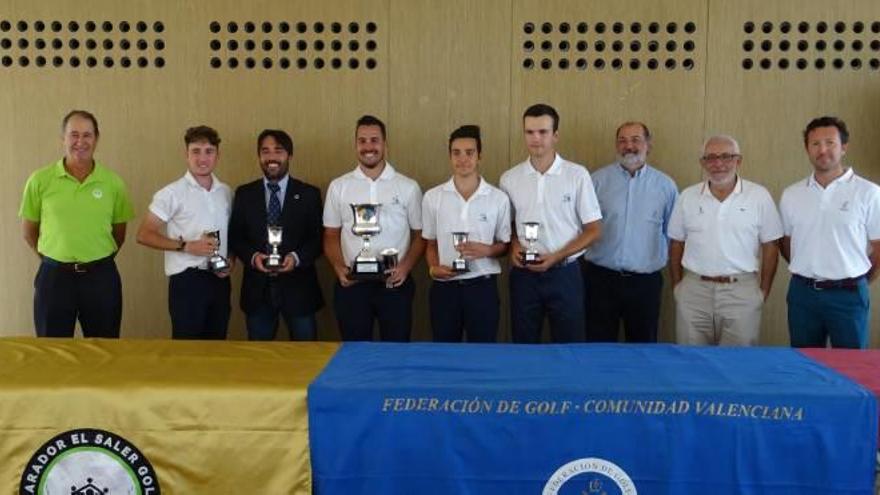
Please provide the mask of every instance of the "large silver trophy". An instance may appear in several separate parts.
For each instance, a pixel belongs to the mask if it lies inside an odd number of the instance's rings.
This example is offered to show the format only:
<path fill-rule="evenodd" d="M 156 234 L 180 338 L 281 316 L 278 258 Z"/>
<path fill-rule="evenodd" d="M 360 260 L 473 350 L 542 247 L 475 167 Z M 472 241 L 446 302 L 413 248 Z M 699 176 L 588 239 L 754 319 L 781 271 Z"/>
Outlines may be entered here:
<path fill-rule="evenodd" d="M 216 245 L 213 252 L 208 260 L 208 269 L 213 272 L 225 272 L 229 270 L 230 266 L 228 260 L 220 254 L 219 250 L 221 242 L 220 235 L 220 230 L 206 232 L 206 235 L 216 240 Z"/>
<path fill-rule="evenodd" d="M 267 227 L 268 243 L 271 250 L 267 258 L 265 259 L 264 266 L 268 271 L 276 271 L 280 270 L 283 264 L 283 258 L 279 251 L 282 240 L 283 228 L 280 226 L 269 225 Z"/>
<path fill-rule="evenodd" d="M 524 237 L 527 243 L 526 249 L 521 252 L 521 260 L 523 264 L 536 264 L 540 262 L 540 256 L 534 245 L 537 241 L 539 235 L 540 223 L 536 222 L 523 222 Z"/>
<path fill-rule="evenodd" d="M 380 261 L 371 251 L 371 237 L 378 235 L 381 231 L 378 218 L 380 204 L 363 203 L 365 204 L 351 204 L 353 219 L 351 230 L 354 235 L 361 237 L 362 241 L 362 248 L 351 264 L 349 277 L 354 280 L 382 280 L 386 277 Z"/>
<path fill-rule="evenodd" d="M 461 245 L 467 243 L 469 234 L 468 232 L 452 232 L 453 245 L 458 254 L 456 258 L 452 260 L 452 264 L 451 267 L 454 272 L 460 273 L 469 271 L 469 265 L 467 260 L 463 256 L 460 251 Z"/>

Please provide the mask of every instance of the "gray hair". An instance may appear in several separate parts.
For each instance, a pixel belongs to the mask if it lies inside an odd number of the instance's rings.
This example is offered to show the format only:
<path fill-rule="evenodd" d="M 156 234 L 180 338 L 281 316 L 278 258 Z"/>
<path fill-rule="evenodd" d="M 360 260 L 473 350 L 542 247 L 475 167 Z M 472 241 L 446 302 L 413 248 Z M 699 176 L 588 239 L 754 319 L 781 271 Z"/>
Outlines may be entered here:
<path fill-rule="evenodd" d="M 709 137 L 704 141 L 700 151 L 701 156 L 705 151 L 706 147 L 711 143 L 716 142 L 725 142 L 733 146 L 736 154 L 741 154 L 740 148 L 739 144 L 737 140 L 731 136 L 726 134 L 717 134 Z"/>

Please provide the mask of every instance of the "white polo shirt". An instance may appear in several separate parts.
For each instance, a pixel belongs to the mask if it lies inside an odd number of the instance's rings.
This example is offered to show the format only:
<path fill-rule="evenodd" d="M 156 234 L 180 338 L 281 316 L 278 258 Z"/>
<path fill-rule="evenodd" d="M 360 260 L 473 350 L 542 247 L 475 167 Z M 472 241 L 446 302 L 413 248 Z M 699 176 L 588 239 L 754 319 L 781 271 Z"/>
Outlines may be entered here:
<path fill-rule="evenodd" d="M 456 188 L 453 179 L 431 189 L 425 193 L 422 206 L 423 222 L 422 238 L 437 241 L 439 258 L 442 265 L 450 266 L 459 253 L 453 247 L 452 232 L 467 232 L 469 241 L 487 244 L 510 241 L 510 205 L 506 194 L 481 177 L 479 187 L 468 200 L 464 199 Z M 469 261 L 469 271 L 452 277 L 454 281 L 501 273 L 501 267 L 497 258 L 480 258 Z"/>
<path fill-rule="evenodd" d="M 603 218 L 589 172 L 581 165 L 567 161 L 557 154 L 552 165 L 545 173 L 541 174 L 533 167 L 528 159 L 505 172 L 500 179 L 500 187 L 510 198 L 519 241 L 524 246 L 526 245 L 523 226 L 523 222 L 540 222 L 539 238 L 534 247 L 540 253 L 555 252 L 577 237 L 583 231 L 583 225 Z M 582 251 L 568 257 L 569 262 L 582 255 Z"/>
<path fill-rule="evenodd" d="M 198 183 L 188 170 L 183 177 L 163 188 L 155 194 L 148 210 L 165 223 L 167 236 L 173 239 L 195 240 L 207 232 L 220 230 L 220 243 L 219 252 L 223 257 L 227 256 L 228 238 L 228 222 L 231 210 L 232 191 L 213 174 L 211 190 L 206 190 Z M 169 276 L 182 272 L 190 267 L 207 268 L 207 257 L 193 255 L 185 252 L 165 251 L 165 273 Z"/>
<path fill-rule="evenodd" d="M 681 193 L 671 215 L 668 230 L 669 238 L 685 243 L 682 263 L 685 268 L 700 275 L 711 276 L 723 276 L 741 273 L 757 273 L 761 268 L 761 244 L 779 239 L 783 234 L 782 224 L 774 202 L 766 188 L 737 176 L 737 182 L 732 193 L 722 202 L 713 196 L 706 181 L 689 187 Z"/>
<path fill-rule="evenodd" d="M 375 203 L 381 204 L 378 214 L 381 231 L 378 235 L 371 238 L 371 250 L 376 257 L 384 248 L 397 248 L 401 261 L 407 252 L 410 244 L 410 230 L 422 230 L 421 204 L 422 200 L 421 190 L 415 181 L 397 172 L 387 161 L 383 172 L 375 181 L 364 174 L 359 165 L 352 171 L 333 180 L 330 184 L 327 192 L 323 214 L 323 225 L 328 228 L 341 228 L 341 246 L 344 259 L 348 265 L 359 254 L 363 244 L 362 238 L 352 233 L 353 215 L 350 204 Z"/>
<path fill-rule="evenodd" d="M 791 238 L 791 257 L 789 268 L 790 272 L 809 278 L 824 280 L 836 280 L 861 276 L 871 270 L 869 241 L 880 239 L 880 186 L 857 176 L 851 167 L 844 174 L 824 188 L 816 182 L 813 175 L 786 188 L 779 203 L 785 229 L 785 235 Z"/>

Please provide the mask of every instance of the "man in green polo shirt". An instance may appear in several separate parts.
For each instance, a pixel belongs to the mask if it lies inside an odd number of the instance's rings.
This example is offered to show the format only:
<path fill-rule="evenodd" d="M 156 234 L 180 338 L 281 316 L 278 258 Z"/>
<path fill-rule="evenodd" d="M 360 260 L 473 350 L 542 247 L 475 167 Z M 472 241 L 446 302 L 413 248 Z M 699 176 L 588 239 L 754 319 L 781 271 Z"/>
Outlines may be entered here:
<path fill-rule="evenodd" d="M 76 109 L 66 115 L 62 122 L 64 158 L 34 172 L 26 183 L 19 212 L 26 242 L 42 259 L 35 281 L 34 316 L 36 335 L 42 337 L 72 337 L 77 318 L 86 337 L 119 338 L 122 306 L 121 282 L 114 258 L 125 239 L 126 223 L 135 216 L 122 178 L 93 159 L 99 135 L 97 119 L 91 113 Z"/>

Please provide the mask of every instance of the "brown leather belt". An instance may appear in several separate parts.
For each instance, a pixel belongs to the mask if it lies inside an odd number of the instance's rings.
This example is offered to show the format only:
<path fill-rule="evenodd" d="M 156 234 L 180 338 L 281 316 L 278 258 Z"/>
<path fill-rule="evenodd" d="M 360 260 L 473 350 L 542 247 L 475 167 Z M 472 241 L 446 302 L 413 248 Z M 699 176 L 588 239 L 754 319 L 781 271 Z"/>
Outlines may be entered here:
<path fill-rule="evenodd" d="M 738 278 L 733 276 L 708 276 L 700 275 L 700 280 L 705 281 L 726 284 L 738 282 Z"/>

